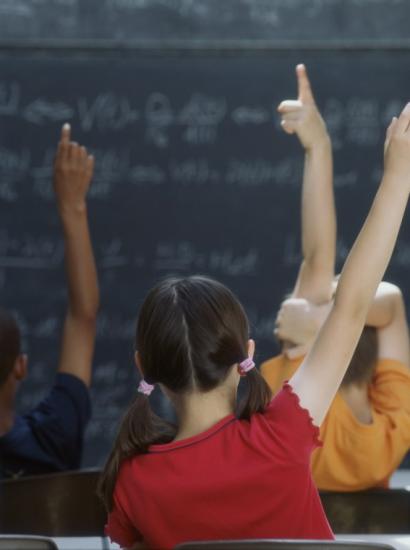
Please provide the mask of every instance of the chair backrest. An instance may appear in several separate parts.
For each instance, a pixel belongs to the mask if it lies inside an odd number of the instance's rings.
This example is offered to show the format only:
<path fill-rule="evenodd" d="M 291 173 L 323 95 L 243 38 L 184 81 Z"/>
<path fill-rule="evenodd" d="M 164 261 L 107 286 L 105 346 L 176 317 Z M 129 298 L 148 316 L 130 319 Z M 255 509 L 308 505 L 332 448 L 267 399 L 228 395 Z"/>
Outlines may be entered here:
<path fill-rule="evenodd" d="M 0 535 L 0 550 L 59 550 L 56 544 L 53 540 L 49 538 L 33 536 L 7 535 Z"/>
<path fill-rule="evenodd" d="M 261 539 L 259 540 L 243 540 L 221 541 L 207 541 L 189 542 L 178 545 L 174 550 L 312 550 L 316 549 L 323 550 L 395 550 L 391 545 L 368 542 L 354 542 L 334 541 L 312 540 L 283 540 Z"/>
<path fill-rule="evenodd" d="M 405 489 L 375 489 L 371 490 L 349 493 L 327 492 L 321 491 L 320 495 L 325 511 L 333 532 L 340 534 L 401 534 L 410 533 L 410 491 Z"/>
<path fill-rule="evenodd" d="M 0 491 L 4 505 L 0 506 L 0 533 L 18 534 L 45 535 L 51 537 L 84 537 L 88 536 L 99 537 L 104 536 L 104 527 L 106 516 L 104 509 L 96 494 L 97 481 L 100 473 L 97 469 L 29 477 L 13 480 L 5 480 L 0 483 Z"/>

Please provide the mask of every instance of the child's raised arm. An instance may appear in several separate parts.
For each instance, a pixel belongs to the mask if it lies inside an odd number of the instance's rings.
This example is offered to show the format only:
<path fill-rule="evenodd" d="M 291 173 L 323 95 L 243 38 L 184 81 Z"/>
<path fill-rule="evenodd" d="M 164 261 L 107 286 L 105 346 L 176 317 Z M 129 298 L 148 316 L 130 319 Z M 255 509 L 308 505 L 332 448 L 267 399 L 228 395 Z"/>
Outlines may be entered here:
<path fill-rule="evenodd" d="M 377 289 L 376 295 L 366 320 L 366 324 L 377 328 L 378 340 L 378 355 L 380 359 L 391 359 L 399 361 L 405 365 L 410 366 L 409 334 L 404 299 L 399 287 L 393 284 L 386 282 L 382 282 Z"/>
<path fill-rule="evenodd" d="M 290 384 L 300 399 L 302 406 L 308 409 L 315 423 L 320 425 L 338 388 L 350 361 L 364 325 L 370 305 L 390 259 L 405 211 L 410 190 L 410 105 L 409 103 L 398 118 L 393 120 L 387 132 L 385 147 L 385 168 L 383 178 L 366 221 L 350 252 L 342 271 L 334 301 L 334 305 L 311 350 L 299 369 L 290 380 Z"/>
<path fill-rule="evenodd" d="M 378 339 L 378 355 L 380 359 L 393 359 L 410 366 L 409 332 L 406 315 L 404 299 L 399 287 L 383 280 L 379 285 L 365 321 L 366 325 L 377 329 Z M 280 340 L 294 342 L 297 346 L 286 349 L 286 353 L 289 358 L 301 356 L 301 350 L 309 350 L 332 307 L 333 301 L 321 305 L 317 305 L 300 298 L 290 298 L 283 302 L 277 317 L 275 333 Z"/>
<path fill-rule="evenodd" d="M 65 249 L 65 257 L 68 292 L 68 306 L 64 324 L 59 366 L 58 371 L 78 376 L 88 387 L 91 380 L 92 360 L 95 340 L 97 313 L 99 304 L 99 295 L 97 275 L 88 224 L 86 197 L 93 173 L 94 159 L 88 154 L 86 148 L 70 141 L 70 127 L 66 124 L 63 128 L 54 166 L 54 186 L 58 209 L 63 229 Z"/>
<path fill-rule="evenodd" d="M 336 248 L 336 219 L 333 189 L 333 174 L 331 142 L 324 122 L 316 105 L 306 70 L 304 65 L 297 65 L 296 70 L 298 85 L 298 100 L 285 100 L 277 107 L 282 118 L 281 125 L 287 133 L 297 135 L 305 151 L 305 158 L 302 193 L 302 210 L 301 215 L 303 259 L 293 293 L 293 297 L 304 298 L 314 303 L 322 303 L 331 300 Z"/>

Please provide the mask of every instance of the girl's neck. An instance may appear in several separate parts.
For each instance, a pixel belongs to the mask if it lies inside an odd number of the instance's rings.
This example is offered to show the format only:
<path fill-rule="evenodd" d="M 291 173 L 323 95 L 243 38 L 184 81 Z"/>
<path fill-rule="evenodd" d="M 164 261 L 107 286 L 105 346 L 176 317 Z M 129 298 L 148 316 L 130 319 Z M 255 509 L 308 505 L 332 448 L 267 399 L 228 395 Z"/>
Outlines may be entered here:
<path fill-rule="evenodd" d="M 220 387 L 207 392 L 200 392 L 194 391 L 173 399 L 177 414 L 179 427 L 175 440 L 176 441 L 195 436 L 207 430 L 221 420 L 235 411 L 236 401 L 236 390 L 224 387 Z"/>

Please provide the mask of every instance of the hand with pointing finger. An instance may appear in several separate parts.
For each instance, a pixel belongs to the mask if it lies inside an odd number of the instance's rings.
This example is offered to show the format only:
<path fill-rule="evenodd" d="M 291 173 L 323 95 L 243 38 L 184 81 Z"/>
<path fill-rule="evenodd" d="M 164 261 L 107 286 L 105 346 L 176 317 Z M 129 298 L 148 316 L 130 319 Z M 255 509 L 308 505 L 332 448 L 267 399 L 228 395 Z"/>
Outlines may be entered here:
<path fill-rule="evenodd" d="M 94 157 L 88 154 L 87 149 L 70 140 L 71 134 L 70 124 L 64 124 L 54 163 L 54 188 L 56 195 L 59 208 L 65 210 L 71 209 L 77 211 L 85 209 L 85 199 L 93 175 L 94 167 Z"/>
<path fill-rule="evenodd" d="M 283 100 L 278 107 L 278 111 L 281 115 L 281 123 L 283 130 L 289 134 L 296 133 L 303 147 L 307 150 L 311 149 L 329 139 L 326 126 L 317 108 L 307 74 L 305 66 L 302 64 L 296 66 L 296 73 L 298 85 L 298 100 Z"/>
<path fill-rule="evenodd" d="M 86 197 L 94 171 L 94 159 L 83 146 L 71 141 L 71 131 L 69 123 L 63 125 L 54 164 L 54 188 L 63 234 L 68 303 L 63 328 L 58 372 L 76 377 L 88 387 L 91 383 L 91 379 L 99 299 L 98 278 L 89 228 Z M 77 436 L 75 442 L 81 441 Z"/>

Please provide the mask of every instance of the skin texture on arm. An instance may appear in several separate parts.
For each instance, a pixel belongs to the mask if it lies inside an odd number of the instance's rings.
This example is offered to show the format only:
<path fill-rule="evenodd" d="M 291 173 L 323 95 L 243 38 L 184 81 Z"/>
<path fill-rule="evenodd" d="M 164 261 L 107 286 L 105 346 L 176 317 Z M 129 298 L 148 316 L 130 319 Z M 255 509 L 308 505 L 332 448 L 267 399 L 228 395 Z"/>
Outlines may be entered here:
<path fill-rule="evenodd" d="M 68 306 L 64 324 L 58 372 L 73 374 L 89 386 L 91 381 L 92 363 L 95 339 L 97 315 L 99 304 L 99 295 L 97 275 L 88 224 L 86 196 L 93 175 L 94 159 L 88 154 L 86 149 L 70 141 L 70 125 L 64 125 L 56 156 L 54 168 L 54 188 L 64 236 L 66 273 L 68 289 Z"/>
<path fill-rule="evenodd" d="M 340 278 L 333 306 L 316 339 L 308 355 L 298 370 L 289 381 L 299 398 L 302 406 L 308 409 L 315 423 L 319 426 L 324 418 L 348 366 L 364 325 L 371 303 L 391 257 L 407 204 L 410 187 L 410 104 L 408 104 L 398 119 L 394 119 L 388 130 L 385 148 L 385 168 L 383 178 L 366 221 L 356 240 L 346 261 Z"/>
<path fill-rule="evenodd" d="M 303 259 L 293 293 L 293 297 L 306 299 L 318 304 L 331 300 L 336 248 L 336 219 L 333 189 L 333 170 L 331 142 L 324 122 L 317 108 L 304 65 L 297 65 L 296 70 L 298 85 L 298 100 L 285 100 L 277 107 L 282 119 L 281 123 L 285 132 L 297 135 L 305 151 L 305 158 L 302 193 L 302 245 Z"/>
<path fill-rule="evenodd" d="M 364 324 L 378 329 L 378 355 L 380 359 L 384 358 L 397 360 L 409 366 L 409 334 L 404 301 L 401 291 L 396 285 L 383 281 L 379 285 Z M 296 347 L 287 349 L 286 354 L 291 358 L 306 354 L 309 350 L 332 307 L 333 301 L 320 305 L 316 305 L 303 299 L 296 299 L 292 298 L 284 301 L 278 314 L 276 334 L 281 340 L 294 342 Z"/>
<path fill-rule="evenodd" d="M 366 320 L 366 324 L 377 328 L 378 340 L 378 355 L 380 359 L 384 358 L 397 360 L 410 367 L 409 333 L 404 301 L 400 288 L 388 282 L 382 282 L 379 286 L 373 303 Z"/>
<path fill-rule="evenodd" d="M 328 302 L 318 305 L 301 298 L 289 298 L 283 302 L 279 311 L 276 321 L 275 335 L 278 339 L 292 345 L 285 345 L 283 351 L 286 356 L 291 359 L 306 355 L 311 347 L 334 302 Z"/>

